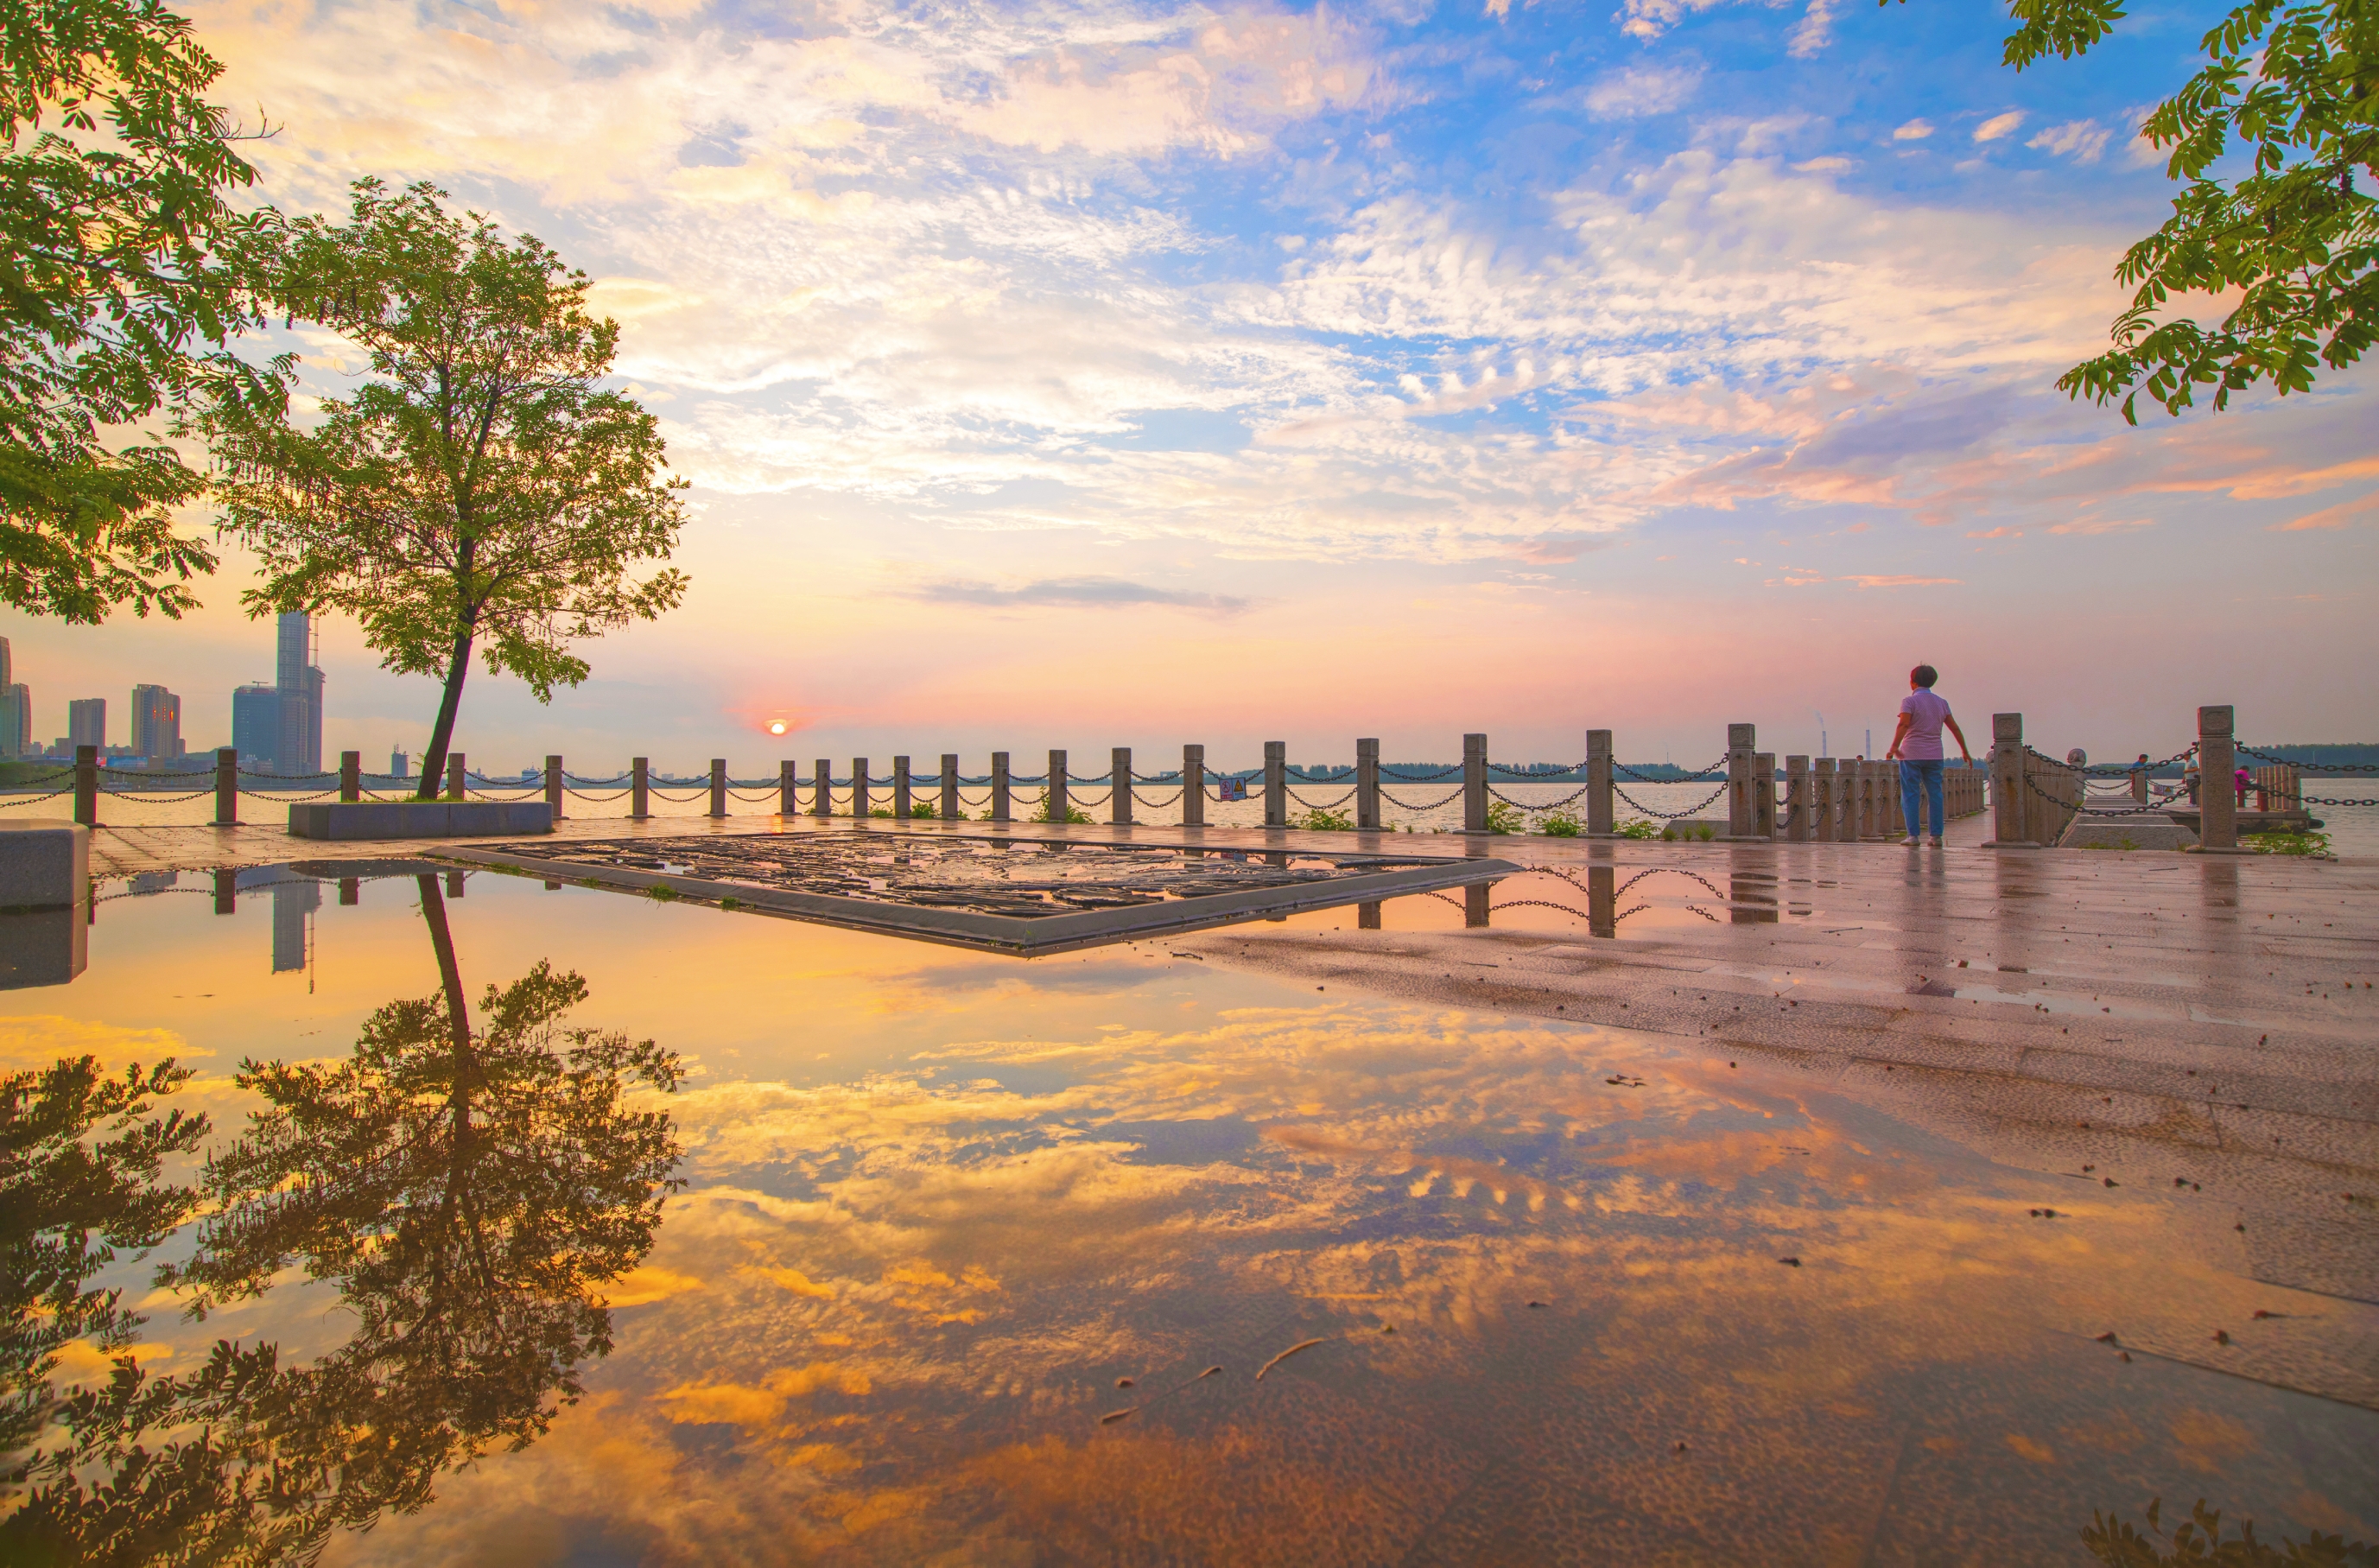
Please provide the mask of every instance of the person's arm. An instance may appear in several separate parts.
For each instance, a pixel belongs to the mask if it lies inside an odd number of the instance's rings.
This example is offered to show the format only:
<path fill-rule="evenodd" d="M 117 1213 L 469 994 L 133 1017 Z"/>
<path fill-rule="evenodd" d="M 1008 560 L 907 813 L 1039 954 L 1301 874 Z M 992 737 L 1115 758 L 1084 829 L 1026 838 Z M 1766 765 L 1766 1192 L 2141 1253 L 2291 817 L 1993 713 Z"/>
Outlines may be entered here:
<path fill-rule="evenodd" d="M 1971 766 L 1973 760 L 1966 740 L 1952 715 L 1945 713 L 1943 722 L 1944 726 L 1959 743 L 1962 760 Z"/>
<path fill-rule="evenodd" d="M 1908 733 L 1913 721 L 1913 716 L 1903 709 L 1899 716 L 1897 726 L 1884 760 L 1892 760 L 1898 757 L 1901 745 Z"/>

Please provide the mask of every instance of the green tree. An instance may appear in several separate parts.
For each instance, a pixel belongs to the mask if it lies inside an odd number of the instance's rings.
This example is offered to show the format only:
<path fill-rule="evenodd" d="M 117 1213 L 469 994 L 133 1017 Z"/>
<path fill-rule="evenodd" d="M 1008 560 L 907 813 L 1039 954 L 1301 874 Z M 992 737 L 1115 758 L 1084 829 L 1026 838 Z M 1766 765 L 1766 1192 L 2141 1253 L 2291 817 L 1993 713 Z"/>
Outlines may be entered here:
<path fill-rule="evenodd" d="M 2162 228 L 2129 248 L 2114 275 L 2135 289 L 2131 306 L 2112 323 L 2113 349 L 2066 371 L 2058 388 L 2102 404 L 2119 397 L 2124 416 L 2134 424 L 2142 392 L 2177 416 L 2207 386 L 2219 411 L 2232 393 L 2267 380 L 2282 394 L 2312 388 L 2318 370 L 2350 367 L 2371 345 L 2379 314 L 2379 213 L 2369 187 L 2379 179 L 2379 5 L 2371 0 L 2318 0 L 2286 6 L 2276 0 L 2247 0 L 2200 40 L 2206 64 L 2140 127 L 2155 147 L 2169 150 L 2168 175 L 2188 183 Z M 2120 0 L 2012 0 L 2018 28 L 2005 42 L 2003 62 L 2020 71 L 2049 54 L 2070 59 L 2100 42 L 2125 15 Z M 2216 296 L 2238 291 L 2238 303 L 2210 329 L 2173 307 L 2191 296 Z M 2234 148 L 2252 154 L 2247 172 L 2228 182 L 2213 171 Z"/>
<path fill-rule="evenodd" d="M 175 535 L 169 509 L 199 494 L 205 482 L 154 435 L 111 448 L 103 430 L 153 415 L 190 380 L 194 343 L 223 344 L 251 320 L 234 271 L 212 258 L 220 245 L 250 224 L 226 206 L 225 192 L 253 182 L 230 117 L 202 96 L 222 67 L 191 40 L 188 22 L 149 0 L 12 0 L 0 6 L 0 605 L 92 624 L 119 606 L 176 617 L 198 602 L 185 583 L 217 564 L 204 541 Z"/>
<path fill-rule="evenodd" d="M 682 600 L 687 579 L 672 568 L 634 580 L 638 563 L 668 558 L 682 524 L 682 480 L 658 480 L 665 454 L 655 419 L 630 397 L 601 386 L 617 351 L 618 325 L 586 313 L 586 279 L 531 235 L 509 240 L 478 213 L 451 214 L 436 187 L 419 183 L 395 194 L 368 179 L 356 185 L 350 223 L 304 218 L 261 234 L 243 259 L 275 310 L 327 326 L 367 350 L 373 376 L 350 397 L 326 398 L 301 422 L 290 407 L 298 362 L 284 355 L 260 374 L 223 373 L 197 427 L 213 445 L 224 527 L 258 550 L 266 581 L 242 597 L 251 614 L 299 609 L 353 614 L 389 669 L 441 677 L 444 689 L 424 762 L 420 798 L 435 797 L 475 648 L 491 673 L 514 672 L 543 700 L 589 673 L 568 643 L 662 613 Z"/>
<path fill-rule="evenodd" d="M 435 877 L 420 877 L 420 894 L 441 982 L 436 995 L 389 1003 L 366 1020 L 352 1057 L 340 1063 L 243 1063 L 236 1081 L 264 1101 L 238 1140 L 210 1157 L 193 1257 L 157 1274 L 196 1317 L 268 1293 L 292 1266 L 334 1287 L 355 1330 L 344 1345 L 310 1363 L 284 1364 L 274 1345 L 218 1342 L 204 1365 L 187 1375 L 151 1377 L 126 1361 L 109 1384 L 71 1393 L 56 1411 L 73 1439 L 42 1460 L 40 1484 L 0 1526 L 0 1555 L 14 1561 L 187 1562 L 310 1561 L 335 1529 L 367 1527 L 383 1510 L 413 1511 L 430 1501 L 438 1477 L 495 1447 L 525 1448 L 581 1391 L 581 1369 L 612 1346 L 603 1285 L 636 1266 L 647 1251 L 680 1152 L 669 1115 L 628 1097 L 636 1083 L 674 1090 L 679 1058 L 652 1043 L 561 1022 L 587 994 L 582 979 L 541 962 L 510 987 L 487 987 L 475 1028 Z"/>

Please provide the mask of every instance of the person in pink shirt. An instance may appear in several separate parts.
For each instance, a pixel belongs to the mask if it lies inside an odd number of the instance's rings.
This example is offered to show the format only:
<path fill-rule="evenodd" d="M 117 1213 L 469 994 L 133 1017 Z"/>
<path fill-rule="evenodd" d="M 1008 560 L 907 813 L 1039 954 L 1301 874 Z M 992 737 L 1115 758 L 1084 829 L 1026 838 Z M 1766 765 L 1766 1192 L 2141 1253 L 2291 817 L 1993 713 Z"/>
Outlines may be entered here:
<path fill-rule="evenodd" d="M 1956 740 L 1966 766 L 1973 765 L 1967 743 L 1946 702 L 1933 691 L 1938 674 L 1930 665 L 1919 665 L 1910 671 L 1910 694 L 1903 700 L 1896 730 L 1885 759 L 1900 761 L 1903 816 L 1910 835 L 1902 841 L 1906 848 L 1918 844 L 1920 790 L 1929 814 L 1930 844 L 1937 849 L 1942 846 L 1945 811 L 1943 783 L 1944 754 L 1942 737 L 1944 727 Z"/>

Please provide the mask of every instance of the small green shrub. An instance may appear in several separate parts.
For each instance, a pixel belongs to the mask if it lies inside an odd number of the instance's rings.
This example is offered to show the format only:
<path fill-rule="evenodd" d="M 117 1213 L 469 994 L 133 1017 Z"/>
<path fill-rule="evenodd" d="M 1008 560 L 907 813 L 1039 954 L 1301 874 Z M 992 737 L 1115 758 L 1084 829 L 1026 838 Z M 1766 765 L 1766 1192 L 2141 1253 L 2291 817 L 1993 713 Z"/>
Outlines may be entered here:
<path fill-rule="evenodd" d="M 653 884 L 646 889 L 647 895 L 657 901 L 666 902 L 677 900 L 681 896 L 675 888 L 665 884 Z"/>
<path fill-rule="evenodd" d="M 939 820 L 938 807 L 932 801 L 913 801 L 909 814 L 912 819 L 932 820 Z"/>
<path fill-rule="evenodd" d="M 2319 856 L 2330 853 L 2330 838 L 2326 833 L 2310 829 L 2302 831 L 2278 831 L 2240 835 L 2240 844 L 2260 853 L 2302 856 Z"/>
<path fill-rule="evenodd" d="M 871 819 L 893 820 L 896 814 L 889 805 L 872 807 L 868 814 Z"/>
<path fill-rule="evenodd" d="M 2190 1520 L 2180 1523 L 2170 1534 L 2171 1551 L 2161 1551 L 2160 1498 L 2153 1500 L 2145 1512 L 2150 1533 L 2143 1534 L 2117 1515 L 2101 1515 L 2095 1508 L 2093 1525 L 2081 1529 L 2081 1539 L 2092 1559 L 2111 1568 L 2178 1568 L 2192 1564 L 2210 1568 L 2349 1568 L 2353 1565 L 2379 1563 L 2379 1552 L 2364 1542 L 2348 1542 L 2342 1536 L 2313 1533 L 2301 1544 L 2283 1538 L 2277 1548 L 2256 1538 L 2252 1521 L 2241 1521 L 2238 1537 L 2224 1539 L 2222 1512 L 2208 1509 L 2204 1499 L 2197 1500 Z"/>
<path fill-rule="evenodd" d="M 1675 842 L 1682 835 L 1675 824 L 1664 825 L 1660 829 L 1658 836 L 1661 842 Z"/>
<path fill-rule="evenodd" d="M 1711 825 L 1704 824 L 1697 827 L 1695 835 L 1700 841 L 1707 842 L 1711 841 L 1715 836 L 1715 829 Z"/>
<path fill-rule="evenodd" d="M 1486 814 L 1486 832 L 1498 835 L 1519 835 L 1527 832 L 1525 818 L 1518 807 L 1499 800 L 1490 800 Z"/>
<path fill-rule="evenodd" d="M 1615 832 L 1617 837 L 1631 839 L 1647 840 L 1669 836 L 1660 829 L 1650 820 L 1640 818 L 1632 818 L 1617 826 Z"/>
<path fill-rule="evenodd" d="M 732 911 L 745 907 L 743 900 L 730 895 L 720 897 L 718 906 L 722 911 Z"/>
<path fill-rule="evenodd" d="M 1568 810 L 1557 810 L 1548 814 L 1541 821 L 1539 830 L 1544 836 L 1565 838 L 1576 838 L 1582 836 L 1584 829 L 1583 823 Z"/>
<path fill-rule="evenodd" d="M 1093 820 L 1088 812 L 1069 802 L 1064 820 L 1067 824 L 1092 825 Z M 1051 803 L 1045 797 L 1029 820 L 1037 823 L 1047 823 L 1053 820 L 1051 814 Z"/>
<path fill-rule="evenodd" d="M 1351 816 L 1326 808 L 1315 807 L 1307 811 L 1303 816 L 1293 820 L 1290 826 L 1310 831 L 1354 831 L 1356 824 Z"/>

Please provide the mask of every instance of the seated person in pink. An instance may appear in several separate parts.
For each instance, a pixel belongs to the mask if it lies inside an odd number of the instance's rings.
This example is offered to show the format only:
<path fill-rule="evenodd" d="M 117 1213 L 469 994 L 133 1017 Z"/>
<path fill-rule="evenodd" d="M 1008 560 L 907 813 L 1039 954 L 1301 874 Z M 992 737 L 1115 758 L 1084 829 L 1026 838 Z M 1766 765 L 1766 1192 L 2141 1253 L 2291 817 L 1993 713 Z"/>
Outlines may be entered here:
<path fill-rule="evenodd" d="M 1910 694 L 1902 702 L 1897 728 L 1886 759 L 1900 759 L 1903 817 L 1909 830 L 1902 846 L 1917 846 L 1920 788 L 1928 812 L 1931 847 L 1941 848 L 1944 829 L 1943 751 L 1942 731 L 1945 727 L 1960 744 L 1962 758 L 1969 766 L 1972 761 L 1965 740 L 1948 704 L 1933 691 L 1938 673 L 1929 665 L 1919 665 L 1910 671 Z"/>

